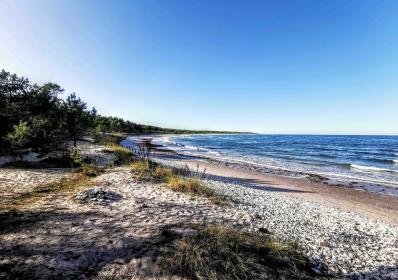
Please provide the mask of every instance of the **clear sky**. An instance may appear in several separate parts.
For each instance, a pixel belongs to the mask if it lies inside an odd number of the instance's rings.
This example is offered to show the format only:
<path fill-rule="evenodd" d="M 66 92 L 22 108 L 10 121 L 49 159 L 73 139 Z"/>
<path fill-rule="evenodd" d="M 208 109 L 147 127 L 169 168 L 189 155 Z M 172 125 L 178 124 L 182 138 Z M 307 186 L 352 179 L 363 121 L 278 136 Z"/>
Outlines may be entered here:
<path fill-rule="evenodd" d="M 58 82 L 69 93 L 74 91 L 102 114 L 118 116 L 140 123 L 177 128 L 231 130 L 277 133 L 398 134 L 398 1 L 318 1 L 242 1 L 201 0 L 81 1 L 0 0 L 0 68 L 29 77 L 32 82 L 42 83 L 48 81 Z"/>

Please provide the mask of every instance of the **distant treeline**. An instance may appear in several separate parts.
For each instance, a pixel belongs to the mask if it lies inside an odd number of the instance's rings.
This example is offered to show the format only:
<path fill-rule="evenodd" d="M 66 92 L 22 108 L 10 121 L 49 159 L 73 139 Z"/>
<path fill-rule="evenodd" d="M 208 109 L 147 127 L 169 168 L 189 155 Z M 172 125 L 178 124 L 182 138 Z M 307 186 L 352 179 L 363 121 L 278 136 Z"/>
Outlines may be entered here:
<path fill-rule="evenodd" d="M 162 128 L 158 127 L 138 124 L 115 117 L 108 117 L 99 115 L 95 108 L 89 109 L 86 103 L 73 93 L 63 99 L 59 97 L 65 92 L 57 83 L 47 83 L 43 85 L 31 84 L 28 79 L 2 70 L 0 76 L 0 153 L 4 154 L 14 151 L 22 151 L 28 149 L 32 149 L 44 152 L 56 149 L 68 140 L 73 140 L 75 144 L 81 135 L 115 132 L 121 132 L 135 134 L 166 133 L 227 133 L 227 132 L 183 130 Z"/>

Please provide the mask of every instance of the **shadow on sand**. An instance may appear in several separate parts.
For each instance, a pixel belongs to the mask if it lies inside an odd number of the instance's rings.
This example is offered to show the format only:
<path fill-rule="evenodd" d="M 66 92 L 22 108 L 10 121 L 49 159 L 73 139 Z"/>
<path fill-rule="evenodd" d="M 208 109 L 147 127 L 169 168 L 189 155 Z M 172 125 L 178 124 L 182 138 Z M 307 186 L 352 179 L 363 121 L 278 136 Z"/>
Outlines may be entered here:
<path fill-rule="evenodd" d="M 48 212 L 44 211 L 32 212 L 28 211 L 22 212 L 11 212 L 0 214 L 0 279 L 70 279 L 97 278 L 105 270 L 112 266 L 113 279 L 122 279 L 135 273 L 133 268 L 129 273 L 119 272 L 134 259 L 139 260 L 153 256 L 158 250 L 154 247 L 158 234 L 141 237 L 134 237 L 135 229 L 127 226 L 122 227 L 119 222 L 107 215 L 96 212 L 83 212 L 71 213 L 62 208 L 56 211 Z M 381 267 L 377 270 L 355 275 L 347 275 L 346 279 L 385 279 L 396 279 L 393 273 L 391 278 L 378 277 L 380 272 L 391 270 L 398 271 L 398 267 L 392 268 Z M 178 206 L 171 204 L 164 207 L 168 208 Z M 14 236 L 12 241 L 7 237 Z M 99 279 L 109 279 L 103 277 Z"/>
<path fill-rule="evenodd" d="M 0 214 L 0 279 L 75 279 L 93 276 L 104 265 L 116 262 L 126 263 L 133 258 L 140 258 L 152 249 L 148 240 L 133 237 L 127 234 L 127 230 L 114 223 L 111 217 L 94 212 L 78 213 L 70 213 L 61 211 L 47 212 L 26 212 L 12 212 Z M 11 241 L 6 240 L 5 236 L 19 236 Z"/>

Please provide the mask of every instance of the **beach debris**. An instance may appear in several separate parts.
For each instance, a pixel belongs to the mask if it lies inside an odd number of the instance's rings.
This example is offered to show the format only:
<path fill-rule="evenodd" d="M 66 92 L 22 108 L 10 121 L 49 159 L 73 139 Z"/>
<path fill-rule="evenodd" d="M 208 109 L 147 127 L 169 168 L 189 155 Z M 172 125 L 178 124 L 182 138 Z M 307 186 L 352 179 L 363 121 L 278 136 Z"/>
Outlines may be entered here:
<path fill-rule="evenodd" d="M 80 201 L 82 203 L 93 203 L 108 204 L 112 202 L 120 200 L 122 197 L 121 195 L 105 189 L 101 187 L 96 187 L 96 188 L 85 190 L 84 192 L 80 193 L 76 196 L 76 199 Z"/>

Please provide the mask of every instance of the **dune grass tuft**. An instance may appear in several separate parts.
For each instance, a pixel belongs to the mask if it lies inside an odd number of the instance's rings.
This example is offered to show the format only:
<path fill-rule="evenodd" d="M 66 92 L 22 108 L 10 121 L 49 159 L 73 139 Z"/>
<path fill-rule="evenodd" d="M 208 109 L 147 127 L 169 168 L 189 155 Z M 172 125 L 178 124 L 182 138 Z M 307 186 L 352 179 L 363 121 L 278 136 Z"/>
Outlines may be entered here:
<path fill-rule="evenodd" d="M 309 261 L 298 249 L 293 243 L 283 243 L 271 236 L 249 233 L 234 229 L 230 227 L 209 225 L 211 226 L 193 226 L 194 234 L 179 235 L 166 229 L 163 233 L 163 240 L 166 244 L 166 249 L 159 261 L 162 273 L 167 276 L 175 275 L 188 279 L 207 279 L 211 280 L 230 279 L 313 279 Z"/>
<path fill-rule="evenodd" d="M 172 168 L 165 167 L 160 165 L 155 162 L 148 160 L 137 160 L 131 163 L 129 167 L 133 174 L 134 178 L 140 181 L 148 181 L 158 183 L 166 183 L 171 177 L 175 176 Z"/>
<path fill-rule="evenodd" d="M 167 187 L 172 190 L 178 192 L 185 193 L 196 196 L 200 196 L 208 198 L 212 203 L 222 206 L 228 205 L 228 201 L 225 197 L 218 194 L 212 189 L 207 186 L 203 184 L 203 182 L 196 178 L 185 178 L 178 176 L 173 176 L 169 178 L 167 183 Z"/>
<path fill-rule="evenodd" d="M 212 189 L 208 187 L 198 178 L 192 176 L 190 172 L 191 177 L 185 177 L 181 175 L 182 173 L 181 169 L 166 167 L 150 160 L 140 160 L 138 159 L 129 165 L 134 178 L 140 181 L 146 181 L 158 183 L 163 183 L 167 187 L 173 191 L 184 193 L 196 196 L 202 196 L 208 198 L 213 203 L 222 206 L 228 205 L 228 201 L 225 197 L 218 194 Z M 185 170 L 182 174 L 188 174 Z"/>
<path fill-rule="evenodd" d="M 113 143 L 110 143 L 106 144 L 106 150 L 115 154 L 117 158 L 116 161 L 117 164 L 122 164 L 128 162 L 130 162 L 132 158 L 132 153 L 129 149 L 122 146 L 118 144 Z"/>

